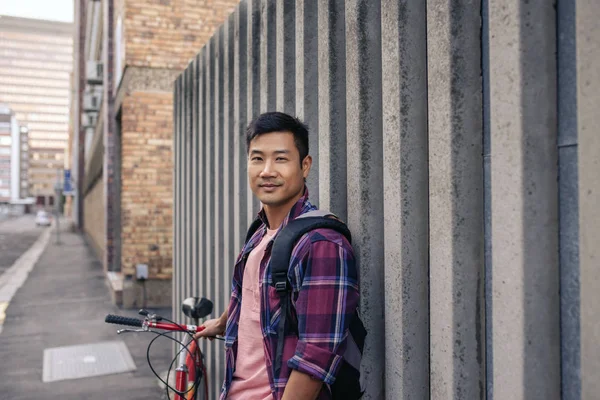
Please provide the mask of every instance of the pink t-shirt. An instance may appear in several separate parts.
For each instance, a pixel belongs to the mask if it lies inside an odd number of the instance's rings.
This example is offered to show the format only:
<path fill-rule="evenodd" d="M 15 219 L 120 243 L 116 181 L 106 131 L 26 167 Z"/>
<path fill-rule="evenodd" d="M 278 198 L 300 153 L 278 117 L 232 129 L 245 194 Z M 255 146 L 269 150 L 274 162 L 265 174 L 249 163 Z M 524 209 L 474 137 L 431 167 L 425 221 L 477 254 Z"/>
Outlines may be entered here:
<path fill-rule="evenodd" d="M 272 399 L 272 397 L 265 358 L 263 337 L 260 322 L 261 297 L 259 283 L 260 264 L 265 252 L 265 248 L 277 231 L 268 229 L 266 234 L 260 243 L 249 254 L 244 271 L 242 287 L 242 298 L 240 316 L 238 327 L 238 341 L 236 365 L 227 399 L 234 400 L 242 399 L 263 400 Z"/>

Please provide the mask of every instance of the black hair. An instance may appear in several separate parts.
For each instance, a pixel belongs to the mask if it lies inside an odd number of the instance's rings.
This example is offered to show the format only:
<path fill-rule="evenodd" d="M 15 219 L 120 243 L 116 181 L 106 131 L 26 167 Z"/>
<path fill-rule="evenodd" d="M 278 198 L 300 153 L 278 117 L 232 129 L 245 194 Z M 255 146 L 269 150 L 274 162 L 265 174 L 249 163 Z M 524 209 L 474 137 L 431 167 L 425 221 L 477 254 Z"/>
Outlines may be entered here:
<path fill-rule="evenodd" d="M 308 128 L 303 122 L 296 118 L 281 112 L 268 112 L 260 115 L 249 124 L 246 131 L 246 139 L 247 153 L 249 150 L 251 141 L 259 135 L 274 132 L 291 132 L 294 137 L 294 141 L 300 155 L 300 164 L 308 154 L 309 148 Z"/>

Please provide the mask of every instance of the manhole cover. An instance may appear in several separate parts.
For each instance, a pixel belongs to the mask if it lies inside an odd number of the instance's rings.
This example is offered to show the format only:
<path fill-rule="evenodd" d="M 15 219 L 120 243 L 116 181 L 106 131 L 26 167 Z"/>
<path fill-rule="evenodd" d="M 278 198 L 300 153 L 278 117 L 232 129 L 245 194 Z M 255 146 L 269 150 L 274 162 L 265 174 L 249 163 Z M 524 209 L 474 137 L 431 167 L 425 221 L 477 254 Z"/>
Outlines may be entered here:
<path fill-rule="evenodd" d="M 136 370 L 136 366 L 124 342 L 120 341 L 114 341 L 83 345 L 52 348 L 44 349 L 43 370 L 43 382 L 49 382 L 113 374 Z"/>

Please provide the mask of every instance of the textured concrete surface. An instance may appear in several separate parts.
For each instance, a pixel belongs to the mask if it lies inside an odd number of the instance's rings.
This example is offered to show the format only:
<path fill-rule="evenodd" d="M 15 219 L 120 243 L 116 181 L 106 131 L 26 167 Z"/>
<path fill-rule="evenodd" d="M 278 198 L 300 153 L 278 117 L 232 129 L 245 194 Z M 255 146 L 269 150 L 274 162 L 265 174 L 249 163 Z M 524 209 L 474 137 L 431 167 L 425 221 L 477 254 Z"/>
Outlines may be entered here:
<path fill-rule="evenodd" d="M 384 0 L 381 8 L 387 12 L 382 14 L 383 112 L 384 204 L 385 275 L 385 330 L 386 334 L 385 351 L 386 356 L 385 369 L 386 399 L 422 399 L 429 397 L 429 320 L 427 311 L 429 307 L 428 268 L 429 248 L 428 221 L 429 207 L 428 178 L 426 30 L 426 2 L 407 2 L 403 8 L 397 0 Z"/>
<path fill-rule="evenodd" d="M 347 220 L 347 205 L 349 201 L 347 197 L 347 176 L 346 115 L 346 64 L 345 51 L 346 47 L 345 24 L 345 5 L 343 0 L 318 1 L 318 70 L 319 121 L 318 127 L 319 137 L 318 153 L 313 153 L 319 160 L 318 180 L 319 184 L 319 206 L 323 209 L 330 210 L 343 220 Z"/>
<path fill-rule="evenodd" d="M 558 240 L 558 214 L 556 106 L 555 11 L 550 3 L 542 1 L 531 1 L 527 3 L 490 4 L 490 31 L 497 33 L 490 36 L 490 55 L 492 222 L 493 338 L 493 364 L 494 398 L 528 399 L 533 398 L 556 399 L 560 397 L 560 354 Z"/>
<path fill-rule="evenodd" d="M 188 68 L 198 75 L 198 86 L 187 72 L 178 79 L 176 107 L 176 211 L 175 306 L 182 295 L 201 293 L 225 303 L 231 270 L 227 268 L 240 248 L 243 234 L 259 207 L 247 187 L 244 128 L 261 110 L 290 109 L 309 123 L 311 152 L 316 161 L 308 184 L 313 202 L 333 211 L 350 224 L 361 269 L 362 305 L 369 335 L 363 369 L 368 398 L 490 398 L 504 399 L 555 398 L 560 394 L 561 376 L 574 378 L 562 385 L 563 393 L 577 386 L 578 328 L 577 215 L 575 206 L 579 165 L 575 154 L 573 70 L 572 2 L 559 2 L 559 21 L 551 4 L 537 0 L 526 2 L 378 0 L 297 1 L 249 0 L 241 2 L 234 14 Z M 565 68 L 557 78 L 557 62 Z M 563 298 L 559 301 L 559 276 Z"/>
<path fill-rule="evenodd" d="M 558 177 L 559 187 L 559 233 L 561 316 L 561 353 L 562 365 L 561 369 L 562 395 L 563 400 L 581 400 L 580 335 L 580 292 L 579 269 L 579 238 L 577 132 L 577 77 L 575 0 L 562 0 L 557 3 L 557 40 L 558 50 L 557 54 L 558 96 L 558 151 L 559 173 Z"/>
<path fill-rule="evenodd" d="M 380 399 L 385 395 L 384 366 L 382 362 L 385 352 L 384 262 L 383 215 L 383 182 L 381 178 L 383 173 L 382 103 L 381 90 L 382 81 L 381 66 L 381 1 L 367 0 L 352 0 L 346 2 L 345 16 L 346 24 L 346 70 L 347 130 L 348 224 L 354 236 L 353 245 L 360 271 L 361 293 L 361 313 L 370 332 L 366 340 L 362 369 L 366 390 L 365 399 Z"/>
<path fill-rule="evenodd" d="M 464 3 L 429 1 L 427 10 L 429 143 L 429 170 L 430 288 L 431 399 L 463 398 L 480 399 L 485 398 L 483 304 L 483 196 L 482 143 L 481 42 L 479 36 L 480 2 L 472 1 Z"/>
<path fill-rule="evenodd" d="M 600 348 L 598 344 L 600 340 L 600 310 L 598 298 L 600 291 L 600 173 L 600 137 L 598 133 L 600 118 L 598 111 L 600 103 L 600 72 L 598 65 L 600 58 L 600 10 L 597 3 L 592 0 L 577 1 L 576 9 L 577 33 L 577 86 L 578 132 L 579 184 L 579 225 L 581 305 L 581 393 L 583 399 L 596 398 L 600 392 Z"/>

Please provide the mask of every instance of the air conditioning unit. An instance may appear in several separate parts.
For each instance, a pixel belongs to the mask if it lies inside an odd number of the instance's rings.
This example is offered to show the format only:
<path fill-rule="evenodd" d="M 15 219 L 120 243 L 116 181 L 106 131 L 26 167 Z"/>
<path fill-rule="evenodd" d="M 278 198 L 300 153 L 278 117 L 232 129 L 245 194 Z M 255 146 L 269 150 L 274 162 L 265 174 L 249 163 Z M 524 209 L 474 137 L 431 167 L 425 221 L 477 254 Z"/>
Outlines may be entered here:
<path fill-rule="evenodd" d="M 95 112 L 85 112 L 87 113 L 82 113 L 81 118 L 81 123 L 82 127 L 86 128 L 94 128 L 96 125 L 98 117 L 98 114 Z"/>
<path fill-rule="evenodd" d="M 103 78 L 103 63 L 96 61 L 87 61 L 86 68 L 86 80 L 88 84 L 102 84 Z"/>
<path fill-rule="evenodd" d="M 99 110 L 101 102 L 101 93 L 95 92 L 85 92 L 83 99 L 83 110 L 86 112 L 96 112 Z"/>

